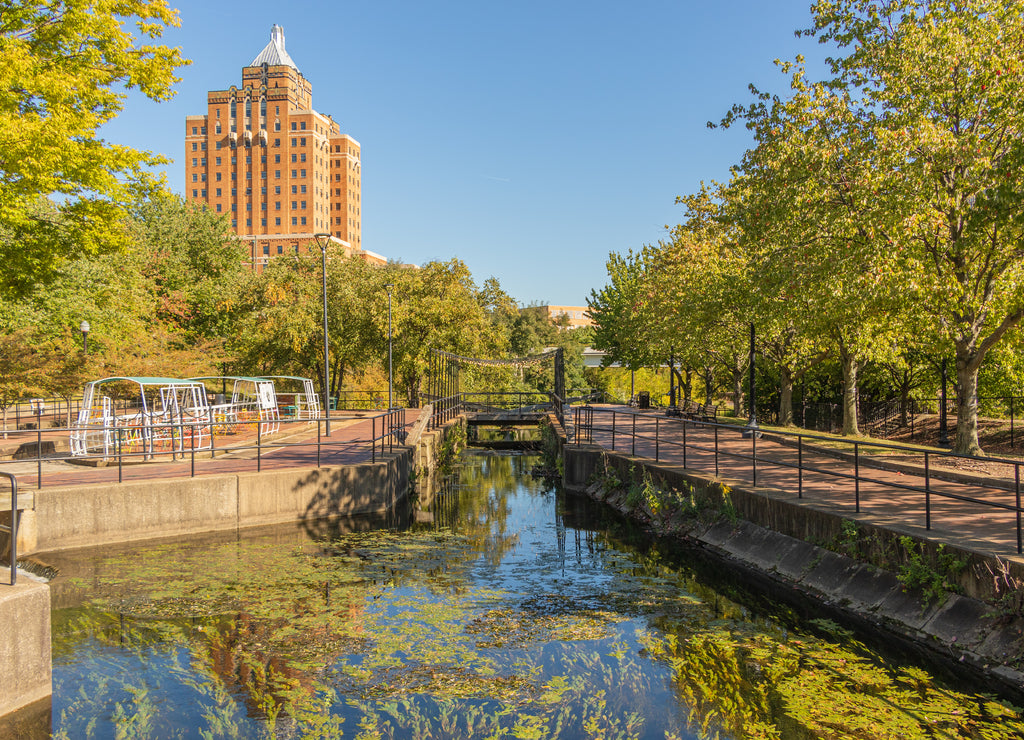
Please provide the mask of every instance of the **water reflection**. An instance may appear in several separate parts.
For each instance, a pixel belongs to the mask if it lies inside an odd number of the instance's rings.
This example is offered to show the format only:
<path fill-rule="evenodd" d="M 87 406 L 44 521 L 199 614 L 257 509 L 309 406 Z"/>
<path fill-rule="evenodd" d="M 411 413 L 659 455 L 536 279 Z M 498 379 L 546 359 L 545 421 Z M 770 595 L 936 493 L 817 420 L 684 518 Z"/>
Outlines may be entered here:
<path fill-rule="evenodd" d="M 70 556 L 54 586 L 54 729 L 56 737 L 601 737 L 686 738 L 709 737 L 1019 737 L 1024 728 L 1015 712 L 992 700 L 943 687 L 927 672 L 877 656 L 831 622 L 805 624 L 749 606 L 754 602 L 666 550 L 590 504 L 528 475 L 538 458 L 511 454 L 470 454 L 458 475 L 424 498 L 430 516 L 404 515 L 396 520 L 335 522 L 330 530 L 278 528 Z"/>

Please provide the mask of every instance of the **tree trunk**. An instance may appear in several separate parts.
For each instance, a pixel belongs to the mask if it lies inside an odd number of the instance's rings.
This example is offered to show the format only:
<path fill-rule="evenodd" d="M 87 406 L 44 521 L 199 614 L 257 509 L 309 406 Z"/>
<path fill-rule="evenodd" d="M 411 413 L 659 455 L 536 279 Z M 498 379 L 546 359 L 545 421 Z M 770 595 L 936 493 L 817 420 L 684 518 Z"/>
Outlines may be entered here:
<path fill-rule="evenodd" d="M 684 402 L 688 404 L 692 399 L 693 369 L 687 368 L 685 372 L 685 381 L 682 385 L 684 393 Z"/>
<path fill-rule="evenodd" d="M 957 386 L 956 390 L 957 406 L 957 423 L 953 452 L 966 455 L 980 456 L 984 454 L 978 439 L 978 411 L 977 388 L 980 359 L 977 351 L 970 343 L 957 341 L 956 346 L 956 364 Z"/>
<path fill-rule="evenodd" d="M 841 350 L 841 361 L 843 372 L 843 411 L 842 434 L 846 436 L 860 436 L 858 421 L 857 408 L 857 377 L 859 366 L 858 360 L 854 354 Z"/>
<path fill-rule="evenodd" d="M 792 400 L 794 383 L 792 371 L 788 366 L 784 364 L 780 366 L 780 373 L 779 388 L 780 394 L 778 424 L 784 427 L 794 425 Z"/>
<path fill-rule="evenodd" d="M 745 373 L 742 368 L 734 366 L 730 368 L 733 385 L 734 417 L 739 418 L 743 417 L 744 407 L 744 403 L 743 382 Z"/>

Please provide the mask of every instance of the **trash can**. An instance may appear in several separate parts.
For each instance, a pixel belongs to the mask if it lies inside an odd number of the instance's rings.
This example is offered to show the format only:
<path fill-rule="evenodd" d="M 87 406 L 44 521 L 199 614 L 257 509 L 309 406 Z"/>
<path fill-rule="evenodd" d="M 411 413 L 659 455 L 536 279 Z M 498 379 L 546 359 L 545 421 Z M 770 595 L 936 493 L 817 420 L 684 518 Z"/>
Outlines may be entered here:
<path fill-rule="evenodd" d="M 641 391 L 638 395 L 638 409 L 650 409 L 650 392 Z"/>

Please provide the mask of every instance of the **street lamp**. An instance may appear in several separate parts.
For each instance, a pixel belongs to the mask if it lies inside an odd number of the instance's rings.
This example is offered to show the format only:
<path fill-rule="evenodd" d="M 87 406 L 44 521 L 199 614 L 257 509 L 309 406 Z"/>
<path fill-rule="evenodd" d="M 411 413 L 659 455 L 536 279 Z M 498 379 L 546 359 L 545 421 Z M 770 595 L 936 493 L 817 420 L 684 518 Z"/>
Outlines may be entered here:
<path fill-rule="evenodd" d="M 755 324 L 751 320 L 750 325 L 749 362 L 749 398 L 750 410 L 748 423 L 742 436 L 747 437 L 755 437 L 760 438 L 761 434 L 757 420 L 756 415 L 755 374 Z"/>
<path fill-rule="evenodd" d="M 86 355 L 88 352 L 88 334 L 90 330 L 90 325 L 87 320 L 83 320 L 81 323 L 79 328 L 82 334 L 83 340 L 83 351 Z"/>
<path fill-rule="evenodd" d="M 392 330 L 392 290 L 394 287 L 394 283 L 387 283 L 385 287 L 388 297 L 388 359 L 389 381 L 389 386 L 388 405 L 389 411 L 394 408 L 392 399 L 393 393 L 393 374 L 392 351 L 393 347 Z"/>
<path fill-rule="evenodd" d="M 315 233 L 314 238 L 322 253 L 322 280 L 323 302 L 323 347 L 324 363 L 323 406 L 326 417 L 326 431 L 327 437 L 331 435 L 329 396 L 329 357 L 328 340 L 327 307 L 326 261 L 327 247 L 332 237 L 327 233 Z"/>

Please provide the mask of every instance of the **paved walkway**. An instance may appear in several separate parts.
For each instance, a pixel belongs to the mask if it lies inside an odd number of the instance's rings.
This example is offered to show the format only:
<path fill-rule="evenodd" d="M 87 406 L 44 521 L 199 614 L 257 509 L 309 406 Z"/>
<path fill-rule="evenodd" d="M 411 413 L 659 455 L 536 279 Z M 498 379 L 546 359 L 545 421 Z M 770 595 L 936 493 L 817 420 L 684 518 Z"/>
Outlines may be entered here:
<path fill-rule="evenodd" d="M 1007 464 L 1005 476 L 993 477 L 938 470 L 937 463 L 947 462 L 940 453 L 929 454 L 927 477 L 923 453 L 900 454 L 900 470 L 884 470 L 876 465 L 886 457 L 861 450 L 855 462 L 852 443 L 839 456 L 836 449 L 823 448 L 806 439 L 798 448 L 795 438 L 767 432 L 760 438 L 743 437 L 740 429 L 717 428 L 690 423 L 684 425 L 680 420 L 666 418 L 663 413 L 640 412 L 624 407 L 595 407 L 592 442 L 623 453 L 679 464 L 685 467 L 763 488 L 774 497 L 805 502 L 853 517 L 858 511 L 880 525 L 901 525 L 959 546 L 1004 557 L 1017 557 L 1020 515 L 1014 466 Z M 930 533 L 925 531 L 930 508 Z M 612 410 L 616 419 L 613 439 Z M 797 470 L 798 461 L 803 463 L 803 473 Z M 756 464 L 751 460 L 756 447 Z"/>
<path fill-rule="evenodd" d="M 381 442 L 376 442 L 376 454 L 370 440 L 382 434 L 382 420 L 346 417 L 331 420 L 332 433 L 329 438 L 320 424 L 319 453 L 317 426 L 306 423 L 282 424 L 280 432 L 258 439 L 254 424 L 241 426 L 237 434 L 214 436 L 215 456 L 208 450 L 188 452 L 174 461 L 170 455 L 160 455 L 154 460 L 145 461 L 140 457 L 122 457 L 120 468 L 115 455 L 99 467 L 71 457 L 67 450 L 68 430 L 45 430 L 42 435 L 43 442 L 54 441 L 58 451 L 41 460 L 0 460 L 0 471 L 16 475 L 20 491 L 38 490 L 41 472 L 43 488 L 163 478 L 175 478 L 293 468 L 352 464 L 368 462 L 381 453 Z M 37 438 L 35 432 L 23 433 L 4 442 L 8 448 L 24 443 L 35 445 Z M 406 421 L 411 422 L 414 416 L 407 414 Z M 0 486 L 7 487 L 0 478 Z"/>

